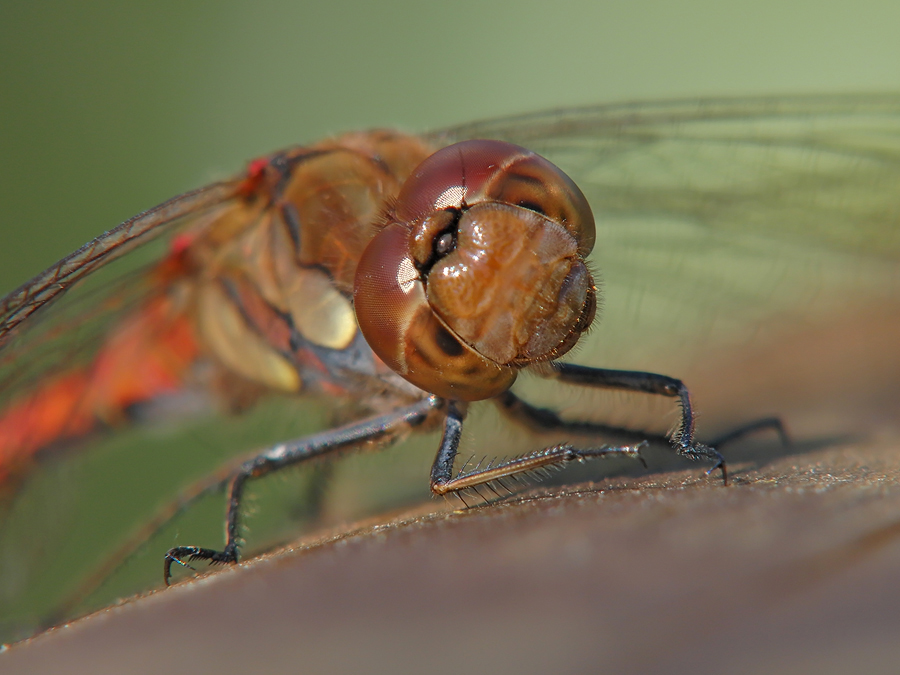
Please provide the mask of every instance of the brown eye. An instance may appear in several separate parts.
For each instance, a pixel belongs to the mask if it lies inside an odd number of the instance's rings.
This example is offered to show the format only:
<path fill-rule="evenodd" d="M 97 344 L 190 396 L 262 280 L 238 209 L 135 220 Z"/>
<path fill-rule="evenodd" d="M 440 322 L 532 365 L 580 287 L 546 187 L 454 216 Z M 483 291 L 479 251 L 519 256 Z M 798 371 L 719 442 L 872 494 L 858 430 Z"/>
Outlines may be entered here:
<path fill-rule="evenodd" d="M 595 237 L 593 215 L 586 199 L 575 183 L 549 161 L 537 155 L 530 154 L 515 158 L 502 172 L 498 172 L 485 188 L 485 196 L 496 201 L 521 207 L 543 215 L 567 228 L 579 242 L 579 249 L 585 257 L 592 250 Z"/>
<path fill-rule="evenodd" d="M 518 369 L 538 361 L 556 358 L 570 349 L 589 325 L 596 307 L 596 289 L 584 261 L 594 242 L 594 220 L 584 196 L 569 178 L 550 162 L 518 146 L 496 141 L 479 140 L 459 143 L 440 150 L 417 167 L 401 189 L 387 225 L 372 240 L 362 255 L 356 274 L 354 301 L 359 327 L 376 354 L 398 374 L 427 391 L 450 399 L 477 400 L 498 395 L 513 383 Z"/>
<path fill-rule="evenodd" d="M 354 293 L 354 302 L 359 326 L 371 348 L 390 368 L 415 385 L 429 392 L 446 398 L 471 401 L 492 397 L 506 390 L 516 378 L 516 370 L 492 362 L 462 343 L 435 315 L 428 303 L 423 283 L 409 253 L 410 232 L 400 224 L 390 224 L 377 235 L 363 253 L 357 271 Z"/>

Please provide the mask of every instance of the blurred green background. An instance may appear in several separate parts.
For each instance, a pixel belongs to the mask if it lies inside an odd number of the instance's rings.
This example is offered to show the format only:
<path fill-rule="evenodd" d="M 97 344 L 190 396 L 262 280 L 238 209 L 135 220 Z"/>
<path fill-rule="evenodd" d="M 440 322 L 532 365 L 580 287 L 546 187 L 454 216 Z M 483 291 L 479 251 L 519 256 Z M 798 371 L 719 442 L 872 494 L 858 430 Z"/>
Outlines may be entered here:
<path fill-rule="evenodd" d="M 567 2 L 344 2 L 318 3 L 275 0 L 249 3 L 157 0 L 153 3 L 99 1 L 74 3 L 5 1 L 0 4 L 0 292 L 8 291 L 95 235 L 138 212 L 180 192 L 241 169 L 245 160 L 284 146 L 359 127 L 394 126 L 416 130 L 544 108 L 648 98 L 770 93 L 893 90 L 900 88 L 900 2 L 875 0 L 854 3 L 813 1 Z"/>

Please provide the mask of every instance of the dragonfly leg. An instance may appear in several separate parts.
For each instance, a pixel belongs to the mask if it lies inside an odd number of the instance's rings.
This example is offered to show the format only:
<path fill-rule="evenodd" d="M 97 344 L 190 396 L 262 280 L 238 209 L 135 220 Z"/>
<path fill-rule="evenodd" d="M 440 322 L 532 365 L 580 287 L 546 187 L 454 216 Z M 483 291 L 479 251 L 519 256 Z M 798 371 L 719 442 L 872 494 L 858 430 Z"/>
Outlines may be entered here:
<path fill-rule="evenodd" d="M 171 577 L 171 565 L 176 564 L 188 566 L 187 561 L 206 560 L 213 564 L 232 564 L 239 561 L 239 531 L 242 499 L 245 484 L 249 479 L 258 478 L 279 470 L 323 455 L 356 447 L 365 443 L 392 438 L 406 429 L 420 425 L 438 408 L 445 403 L 442 399 L 432 396 L 388 414 L 377 416 L 295 441 L 274 446 L 240 465 L 229 480 L 226 525 L 226 542 L 222 551 L 195 546 L 179 546 L 168 550 L 164 562 L 164 579 L 167 586 Z"/>
<path fill-rule="evenodd" d="M 543 375 L 572 385 L 633 391 L 664 396 L 677 399 L 681 410 L 681 419 L 679 427 L 668 440 L 679 454 L 692 459 L 703 459 L 711 461 L 714 465 L 707 471 L 707 475 L 718 469 L 722 471 L 723 483 L 728 484 L 728 474 L 725 459 L 715 448 L 696 441 L 694 437 L 695 418 L 689 392 L 683 381 L 667 376 L 649 372 L 603 369 L 565 363 L 551 363 L 551 369 Z"/>
<path fill-rule="evenodd" d="M 535 406 L 510 391 L 492 399 L 504 413 L 517 422 L 541 432 L 562 430 L 581 435 L 612 435 L 626 439 L 668 442 L 668 437 L 662 434 L 653 433 L 586 420 L 575 420 L 563 419 L 554 409 Z M 759 431 L 772 430 L 777 434 L 783 446 L 788 447 L 792 445 L 790 436 L 782 420 L 777 417 L 767 417 L 748 422 L 717 437 L 707 444 L 718 449 Z"/>
<path fill-rule="evenodd" d="M 630 446 L 607 446 L 580 448 L 567 444 L 555 445 L 486 467 L 478 467 L 468 472 L 462 471 L 454 477 L 453 466 L 458 450 L 462 428 L 462 413 L 451 401 L 448 406 L 441 443 L 431 470 L 431 489 L 434 494 L 443 495 L 497 482 L 501 484 L 503 478 L 556 466 L 572 461 L 581 461 L 591 458 L 622 455 L 640 458 L 640 451 L 645 442 Z"/>
<path fill-rule="evenodd" d="M 661 442 L 668 442 L 668 437 L 663 434 L 653 433 L 586 420 L 565 419 L 556 411 L 551 408 L 540 407 L 532 404 L 508 390 L 492 400 L 504 414 L 516 422 L 539 432 L 561 431 L 579 435 L 592 436 L 616 436 L 636 443 L 642 440 Z"/>

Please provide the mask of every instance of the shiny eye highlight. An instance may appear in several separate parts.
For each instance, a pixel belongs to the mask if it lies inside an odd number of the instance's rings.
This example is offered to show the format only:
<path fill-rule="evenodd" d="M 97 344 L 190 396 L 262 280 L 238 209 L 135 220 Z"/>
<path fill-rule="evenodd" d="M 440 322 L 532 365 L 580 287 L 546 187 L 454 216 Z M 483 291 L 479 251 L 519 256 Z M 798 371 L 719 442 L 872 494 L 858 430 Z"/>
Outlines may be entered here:
<path fill-rule="evenodd" d="M 442 257 L 451 251 L 455 248 L 456 238 L 454 234 L 450 232 L 445 232 L 436 239 L 434 249 L 436 256 Z"/>
<path fill-rule="evenodd" d="M 375 353 L 393 370 L 423 390 L 448 398 L 470 401 L 493 397 L 510 387 L 520 368 L 541 361 L 556 358 L 572 348 L 593 318 L 597 301 L 595 284 L 584 262 L 594 243 L 594 218 L 583 194 L 565 174 L 547 160 L 518 146 L 498 141 L 478 140 L 450 145 L 422 161 L 402 187 L 387 224 L 369 243 L 357 268 L 353 300 L 360 328 Z M 399 269 L 416 269 L 418 277 L 401 285 L 397 281 Z"/>

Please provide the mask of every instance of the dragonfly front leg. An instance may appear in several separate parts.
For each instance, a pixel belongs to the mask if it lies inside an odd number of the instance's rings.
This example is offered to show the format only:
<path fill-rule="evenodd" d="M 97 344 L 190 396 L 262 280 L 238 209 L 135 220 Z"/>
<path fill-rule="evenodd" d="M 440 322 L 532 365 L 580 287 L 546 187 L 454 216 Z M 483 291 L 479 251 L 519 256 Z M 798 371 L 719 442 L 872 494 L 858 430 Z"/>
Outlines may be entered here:
<path fill-rule="evenodd" d="M 552 466 L 556 466 L 572 461 L 579 461 L 591 458 L 623 455 L 640 459 L 640 451 L 645 442 L 630 446 L 607 446 L 580 448 L 567 444 L 555 445 L 483 468 L 479 467 L 469 472 L 462 471 L 453 477 L 453 468 L 462 432 L 462 414 L 454 402 L 449 402 L 441 443 L 431 470 L 431 491 L 437 495 L 445 495 L 496 482 L 505 488 L 502 479 Z"/>
<path fill-rule="evenodd" d="M 226 543 L 222 551 L 195 546 L 179 546 L 168 550 L 164 562 L 164 582 L 169 585 L 172 564 L 188 566 L 185 560 L 206 560 L 213 564 L 232 564 L 239 561 L 239 520 L 244 487 L 248 479 L 261 477 L 278 470 L 324 455 L 353 448 L 368 442 L 394 437 L 409 428 L 421 425 L 444 401 L 437 397 L 431 396 L 416 403 L 388 414 L 369 418 L 362 421 L 288 443 L 279 444 L 242 464 L 235 472 L 228 484 L 228 501 L 226 523 Z"/>

